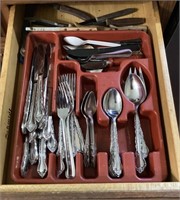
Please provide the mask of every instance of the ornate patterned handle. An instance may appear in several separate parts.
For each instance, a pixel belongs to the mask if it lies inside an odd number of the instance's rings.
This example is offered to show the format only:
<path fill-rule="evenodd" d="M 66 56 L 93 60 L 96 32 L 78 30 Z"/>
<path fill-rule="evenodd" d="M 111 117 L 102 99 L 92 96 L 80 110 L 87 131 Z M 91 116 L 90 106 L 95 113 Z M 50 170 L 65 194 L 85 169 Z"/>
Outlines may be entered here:
<path fill-rule="evenodd" d="M 122 173 L 122 169 L 121 158 L 119 152 L 118 138 L 117 129 L 116 120 L 114 117 L 111 121 L 111 135 L 110 152 L 109 168 L 109 172 L 112 177 L 120 177 L 121 173 Z"/>
<path fill-rule="evenodd" d="M 136 158 L 136 170 L 140 173 L 142 173 L 144 170 L 147 164 L 146 163 L 145 157 L 146 158 L 148 156 L 149 150 L 145 142 L 142 129 L 141 126 L 139 117 L 138 112 L 137 110 L 136 110 L 134 118 L 135 128 L 135 146 L 136 150 L 135 154 Z"/>
<path fill-rule="evenodd" d="M 69 129 L 69 124 L 66 124 L 66 129 L 65 128 L 65 120 L 63 120 L 63 125 L 64 129 L 63 129 L 64 131 L 63 136 L 65 136 L 66 144 L 67 149 L 65 150 L 67 150 L 66 153 L 66 158 L 67 168 L 65 174 L 66 178 L 74 178 L 75 176 L 75 166 L 73 154 L 72 150 L 72 146 L 70 134 Z M 69 122 L 68 120 L 67 122 Z M 66 134 L 65 131 L 66 130 Z"/>
<path fill-rule="evenodd" d="M 59 124 L 58 139 L 59 137 L 58 146 L 57 155 L 61 156 L 60 157 L 60 167 L 57 173 L 57 176 L 60 176 L 63 172 L 65 169 L 65 165 L 63 160 L 65 157 L 65 146 L 63 138 L 63 132 L 62 121 L 63 120 L 59 119 Z"/>
<path fill-rule="evenodd" d="M 44 138 L 43 137 L 40 139 L 39 150 L 39 160 L 37 170 L 39 175 L 43 178 L 45 175 L 47 171 L 46 156 L 46 142 Z"/>
<path fill-rule="evenodd" d="M 24 148 L 22 160 L 21 165 L 21 176 L 24 177 L 26 176 L 28 170 L 29 158 L 29 144 L 28 137 L 25 137 Z"/>
<path fill-rule="evenodd" d="M 36 119 L 35 121 L 34 115 L 34 111 L 35 101 L 36 95 L 37 83 L 34 83 L 33 86 L 32 100 L 31 101 L 30 111 L 27 123 L 26 122 L 26 127 L 29 132 L 34 132 L 32 131 L 36 130 L 37 126 Z"/>
<path fill-rule="evenodd" d="M 36 97 L 35 112 L 35 118 L 38 123 L 40 123 L 42 119 L 45 114 L 44 104 L 43 95 L 43 87 L 42 80 L 43 82 L 43 77 L 41 74 L 38 78 L 37 86 Z"/>
<path fill-rule="evenodd" d="M 36 163 L 38 159 L 38 150 L 37 139 L 35 138 L 31 141 L 30 148 L 30 156 L 29 160 L 31 164 L 32 165 Z"/>
<path fill-rule="evenodd" d="M 31 70 L 30 81 L 29 79 L 28 89 L 27 91 L 25 103 L 24 110 L 23 118 L 21 126 L 22 133 L 25 134 L 27 133 L 26 125 L 26 121 L 27 122 L 30 109 L 31 102 L 32 88 L 32 82 L 31 77 L 32 75 L 32 71 Z"/>
<path fill-rule="evenodd" d="M 96 165 L 97 149 L 95 140 L 94 127 L 94 123 L 93 118 L 90 118 L 89 123 L 89 127 L 90 143 L 90 165 L 93 167 L 97 166 Z"/>
<path fill-rule="evenodd" d="M 89 167 L 90 165 L 90 147 L 89 149 L 90 142 L 89 127 L 89 121 L 87 117 L 86 120 L 86 135 L 84 149 L 84 163 L 85 167 Z"/>

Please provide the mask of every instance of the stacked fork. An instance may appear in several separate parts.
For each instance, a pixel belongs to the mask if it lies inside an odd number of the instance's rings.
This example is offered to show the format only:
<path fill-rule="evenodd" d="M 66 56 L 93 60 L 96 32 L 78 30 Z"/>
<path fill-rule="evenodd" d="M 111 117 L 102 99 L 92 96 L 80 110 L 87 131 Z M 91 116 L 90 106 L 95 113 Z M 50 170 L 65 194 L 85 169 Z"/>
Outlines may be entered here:
<path fill-rule="evenodd" d="M 74 178 L 75 174 L 75 167 L 73 158 L 77 153 L 78 152 L 83 152 L 84 145 L 84 141 L 81 128 L 80 127 L 78 120 L 75 114 L 74 109 L 76 89 L 76 74 L 72 73 L 68 74 L 64 74 L 59 77 L 58 91 L 57 98 L 57 112 L 59 119 L 60 117 L 59 124 L 59 134 L 58 139 L 59 137 L 57 155 L 60 155 L 60 168 L 58 172 L 58 176 L 60 176 L 65 169 L 65 166 L 63 161 L 64 157 L 66 161 L 66 166 L 67 168 L 65 174 L 66 178 Z"/>

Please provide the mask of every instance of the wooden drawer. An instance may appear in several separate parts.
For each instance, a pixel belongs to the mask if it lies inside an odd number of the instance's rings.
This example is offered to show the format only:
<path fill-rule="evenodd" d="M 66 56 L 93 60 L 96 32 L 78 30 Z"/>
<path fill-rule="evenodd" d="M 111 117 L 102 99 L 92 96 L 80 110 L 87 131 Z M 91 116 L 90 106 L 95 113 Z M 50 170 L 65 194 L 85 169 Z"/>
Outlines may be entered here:
<path fill-rule="evenodd" d="M 161 101 L 163 122 L 165 131 L 164 139 L 167 144 L 166 149 L 168 163 L 169 167 L 168 172 L 168 178 L 166 182 L 126 183 L 118 183 L 64 184 L 13 184 L 10 180 L 9 173 L 10 164 L 9 162 L 12 151 L 10 144 L 13 140 L 13 134 L 16 118 L 18 112 L 17 108 L 19 95 L 19 88 L 22 83 L 21 81 L 22 73 L 22 65 L 18 64 L 18 53 L 21 39 L 22 21 L 24 14 L 25 5 L 12 6 L 10 12 L 5 47 L 3 62 L 0 81 L 0 97 L 0 119 L 1 123 L 0 144 L 0 168 L 0 190 L 2 198 L 17 199 L 24 197 L 28 191 L 32 193 L 26 199 L 40 199 L 45 197 L 61 199 L 68 198 L 89 198 L 93 199 L 120 198 L 125 198 L 129 199 L 136 198 L 178 198 L 180 194 L 179 192 L 180 186 L 180 144 L 178 128 L 176 119 L 170 82 L 161 27 L 158 10 L 156 2 L 146 1 L 144 2 L 141 1 L 137 2 L 77 2 L 65 3 L 67 4 L 88 11 L 97 16 L 112 11 L 118 10 L 129 7 L 136 7 L 140 10 L 132 16 L 145 17 L 148 28 L 153 41 L 156 69 L 158 81 L 158 88 Z M 49 16 L 51 19 L 59 17 L 66 20 L 74 20 L 73 16 L 61 15 L 61 16 L 55 13 L 51 13 L 47 6 L 43 5 L 37 7 L 38 11 L 36 16 Z"/>

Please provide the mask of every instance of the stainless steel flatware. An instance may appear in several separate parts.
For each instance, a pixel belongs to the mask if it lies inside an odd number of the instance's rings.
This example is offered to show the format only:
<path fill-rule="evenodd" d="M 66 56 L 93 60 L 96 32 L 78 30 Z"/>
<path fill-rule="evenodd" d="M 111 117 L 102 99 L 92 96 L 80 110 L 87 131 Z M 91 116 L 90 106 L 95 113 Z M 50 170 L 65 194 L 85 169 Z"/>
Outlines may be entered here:
<path fill-rule="evenodd" d="M 66 125 L 66 120 L 67 118 L 71 113 L 73 109 L 73 97 L 68 84 L 64 81 L 59 84 L 57 98 L 57 113 L 60 120 L 59 124 L 60 123 L 62 123 L 62 128 L 63 144 L 65 152 L 66 168 L 65 174 L 66 178 L 74 178 L 75 176 L 75 165 L 73 156 L 71 140 L 69 130 Z M 58 174 L 59 176 L 59 171 Z"/>
<path fill-rule="evenodd" d="M 86 119 L 86 123 L 87 125 L 85 142 L 84 151 L 84 163 L 85 167 L 95 167 L 96 165 L 97 148 L 96 145 L 94 129 L 94 123 L 93 116 L 95 113 L 97 108 L 96 101 L 95 93 L 92 91 L 91 91 L 87 93 L 86 94 L 82 102 L 81 108 L 82 112 Z"/>
<path fill-rule="evenodd" d="M 30 76 L 29 80 L 28 87 L 26 95 L 24 110 L 22 123 L 21 124 L 21 129 L 23 134 L 26 134 L 27 133 L 27 129 L 26 125 L 28 118 L 30 110 L 31 101 L 32 97 L 33 83 L 33 78 L 34 68 L 36 57 L 37 52 L 37 48 L 35 48 L 33 52 L 32 59 L 31 69 Z"/>
<path fill-rule="evenodd" d="M 122 110 L 122 99 L 120 94 L 117 89 L 113 88 L 110 88 L 105 94 L 103 98 L 103 109 L 108 116 L 110 117 L 111 121 L 111 129 L 110 127 L 111 134 L 110 151 L 109 168 L 109 172 L 112 177 L 120 177 L 120 176 L 122 173 L 122 167 L 120 154 L 119 150 L 118 137 L 116 121 Z"/>
<path fill-rule="evenodd" d="M 36 96 L 35 113 L 34 113 L 36 121 L 37 121 L 39 124 L 45 114 L 44 102 L 43 93 L 43 77 L 44 73 L 45 57 L 46 51 L 44 46 L 40 44 L 41 45 L 38 45 L 38 63 L 37 68 L 38 66 L 38 76 L 37 85 Z"/>
<path fill-rule="evenodd" d="M 130 101 L 134 103 L 135 107 L 134 124 L 135 122 L 135 146 L 136 150 L 135 154 L 136 158 L 136 170 L 140 173 L 142 173 L 146 167 L 147 165 L 145 158 L 148 156 L 149 150 L 145 142 L 143 133 L 140 122 L 138 111 L 138 109 L 141 103 L 143 103 L 147 95 L 147 91 L 145 85 L 145 83 L 141 69 L 139 69 L 140 74 L 138 77 L 137 72 L 135 68 L 134 73 L 132 73 L 131 67 L 127 78 L 125 82 L 124 92 L 127 97 Z"/>

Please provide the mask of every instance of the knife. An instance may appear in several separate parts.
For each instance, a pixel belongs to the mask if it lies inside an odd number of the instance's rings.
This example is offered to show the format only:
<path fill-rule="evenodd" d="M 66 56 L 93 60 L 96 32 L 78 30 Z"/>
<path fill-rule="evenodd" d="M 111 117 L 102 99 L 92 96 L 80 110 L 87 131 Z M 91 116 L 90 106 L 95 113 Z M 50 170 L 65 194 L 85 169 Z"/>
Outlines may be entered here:
<path fill-rule="evenodd" d="M 114 52 L 121 50 L 130 49 L 128 50 L 135 51 L 139 51 L 141 49 L 141 45 L 137 44 L 132 44 L 128 45 L 115 47 L 106 48 L 94 49 L 83 49 L 69 50 L 71 49 L 66 50 L 67 54 L 74 57 L 84 58 L 97 54 L 107 53 Z"/>
<path fill-rule="evenodd" d="M 90 20 L 95 18 L 94 16 L 89 13 L 86 12 L 72 7 L 66 5 L 56 4 L 54 6 L 55 10 L 56 9 L 63 12 L 73 15 L 81 19 L 86 20 Z"/>
<path fill-rule="evenodd" d="M 106 21 L 106 25 L 113 25 L 119 27 L 134 25 L 138 25 L 143 24 L 146 22 L 145 18 L 122 18 L 124 19 L 120 19 L 112 20 L 114 19 L 109 19 Z"/>
<path fill-rule="evenodd" d="M 105 23 L 106 24 L 107 19 L 111 19 L 123 16 L 134 13 L 135 12 L 139 9 L 136 8 L 129 8 L 121 10 L 114 12 L 110 13 L 96 18 L 95 17 L 84 21 L 85 22 L 78 23 L 81 25 L 101 25 Z"/>
<path fill-rule="evenodd" d="M 25 21 L 31 26 L 35 25 L 40 26 L 45 26 L 50 27 L 48 26 L 53 27 L 68 27 L 73 26 L 73 25 L 67 22 L 62 21 L 58 22 L 52 21 L 46 19 L 26 18 Z"/>

